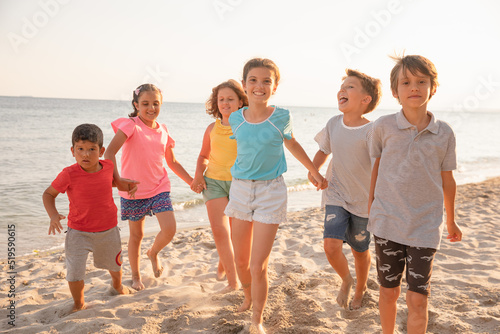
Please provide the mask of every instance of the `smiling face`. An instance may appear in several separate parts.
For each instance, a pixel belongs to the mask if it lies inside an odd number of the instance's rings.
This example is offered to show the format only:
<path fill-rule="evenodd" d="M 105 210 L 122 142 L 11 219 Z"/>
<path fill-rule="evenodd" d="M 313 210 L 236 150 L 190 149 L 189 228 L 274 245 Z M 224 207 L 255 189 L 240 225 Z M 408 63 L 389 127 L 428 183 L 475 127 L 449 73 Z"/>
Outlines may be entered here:
<path fill-rule="evenodd" d="M 250 103 L 266 103 L 275 92 L 277 87 L 276 80 L 273 72 L 269 69 L 265 67 L 255 67 L 250 70 L 247 75 L 246 80 L 242 81 L 243 87 L 247 94 Z"/>
<path fill-rule="evenodd" d="M 138 112 L 138 116 L 146 126 L 153 128 L 156 128 L 156 119 L 159 115 L 160 111 L 160 107 L 162 103 L 162 99 L 160 93 L 153 91 L 145 91 L 141 92 L 137 103 L 135 101 L 134 104 Z"/>
<path fill-rule="evenodd" d="M 77 162 L 81 167 L 84 170 L 89 173 L 93 173 L 98 171 L 102 168 L 99 163 L 99 159 L 104 154 L 105 148 L 103 147 L 99 148 L 99 144 L 84 140 L 79 140 L 71 147 L 71 151 Z"/>
<path fill-rule="evenodd" d="M 217 96 L 217 104 L 218 108 L 224 119 L 228 118 L 232 112 L 236 111 L 243 106 L 243 102 L 239 98 L 235 91 L 227 86 L 223 88 L 219 89 Z"/>
<path fill-rule="evenodd" d="M 431 97 L 435 92 L 436 89 L 432 87 L 431 81 L 430 77 L 419 72 L 414 74 L 407 70 L 408 71 L 400 71 L 398 76 L 397 91 L 393 91 L 393 96 L 398 99 L 403 108 L 417 108 L 425 106 Z"/>
<path fill-rule="evenodd" d="M 344 113 L 351 112 L 359 112 L 363 113 L 372 99 L 371 96 L 366 93 L 362 86 L 361 80 L 359 78 L 352 76 L 348 76 L 343 82 L 337 95 L 338 101 L 338 107 L 340 111 Z"/>

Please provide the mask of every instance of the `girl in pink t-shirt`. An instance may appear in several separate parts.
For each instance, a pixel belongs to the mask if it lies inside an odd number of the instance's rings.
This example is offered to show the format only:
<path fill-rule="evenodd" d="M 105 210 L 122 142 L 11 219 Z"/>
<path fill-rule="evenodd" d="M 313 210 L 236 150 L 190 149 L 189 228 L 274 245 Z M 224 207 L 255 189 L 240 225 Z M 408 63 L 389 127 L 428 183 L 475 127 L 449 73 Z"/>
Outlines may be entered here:
<path fill-rule="evenodd" d="M 139 269 L 141 243 L 143 238 L 145 217 L 155 215 L 158 220 L 161 230 L 157 235 L 151 248 L 147 251 L 147 255 L 151 262 L 155 277 L 159 277 L 164 271 L 157 254 L 172 240 L 176 230 L 176 222 L 170 198 L 170 182 L 166 170 L 163 166 L 163 158 L 171 170 L 190 186 L 193 179 L 176 159 L 173 152 L 175 142 L 170 136 L 166 126 L 155 121 L 159 115 L 162 102 L 162 93 L 157 87 L 151 84 L 144 84 L 134 90 L 132 104 L 135 110 L 126 118 L 121 118 L 114 121 L 112 125 L 115 135 L 105 153 L 106 159 L 112 160 L 115 166 L 114 171 L 115 183 L 120 181 L 120 175 L 116 166 L 116 154 L 122 147 L 121 170 L 121 176 L 139 181 L 138 189 L 133 198 L 129 196 L 127 192 L 119 192 L 121 199 L 121 220 L 129 220 L 130 234 L 128 248 L 129 260 L 132 272 L 133 288 L 137 290 L 144 289 Z"/>

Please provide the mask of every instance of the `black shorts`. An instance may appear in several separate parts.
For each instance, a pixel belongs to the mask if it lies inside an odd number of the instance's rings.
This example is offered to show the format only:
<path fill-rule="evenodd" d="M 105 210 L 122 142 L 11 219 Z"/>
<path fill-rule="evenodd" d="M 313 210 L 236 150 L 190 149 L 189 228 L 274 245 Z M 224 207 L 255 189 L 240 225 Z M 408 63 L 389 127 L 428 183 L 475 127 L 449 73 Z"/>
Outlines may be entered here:
<path fill-rule="evenodd" d="M 394 288 L 400 286 L 403 273 L 406 265 L 406 279 L 408 286 L 408 290 L 426 295 L 430 295 L 430 280 L 432 272 L 432 267 L 436 249 L 429 248 L 415 247 L 404 245 L 385 239 L 374 236 L 377 264 L 378 281 L 381 286 L 387 288 Z"/>

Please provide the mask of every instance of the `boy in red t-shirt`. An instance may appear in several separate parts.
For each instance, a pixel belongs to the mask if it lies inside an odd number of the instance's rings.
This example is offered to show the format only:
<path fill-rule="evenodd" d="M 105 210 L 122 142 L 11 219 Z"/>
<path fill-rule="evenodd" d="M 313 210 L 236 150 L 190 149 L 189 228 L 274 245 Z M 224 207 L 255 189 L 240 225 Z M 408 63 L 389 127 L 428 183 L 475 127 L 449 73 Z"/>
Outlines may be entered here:
<path fill-rule="evenodd" d="M 85 270 L 88 254 L 91 250 L 94 255 L 94 265 L 99 268 L 108 269 L 112 278 L 112 287 L 109 291 L 113 294 L 129 294 L 131 290 L 122 285 L 121 254 L 121 241 L 117 224 L 117 210 L 112 195 L 114 164 L 109 160 L 100 160 L 105 150 L 103 146 L 103 134 L 100 128 L 92 124 L 83 124 L 76 127 L 72 135 L 72 144 L 71 151 L 77 163 L 65 168 L 45 191 L 42 197 L 45 208 L 50 218 L 49 234 L 61 233 L 63 229 L 60 220 L 67 218 L 56 211 L 55 200 L 59 193 L 67 193 L 69 200 L 68 231 L 65 240 L 65 246 L 67 273 L 66 277 L 74 302 L 73 312 L 85 309 L 84 296 L 84 282 Z M 135 181 L 123 179 L 128 187 L 129 194 L 133 195 L 137 189 Z"/>

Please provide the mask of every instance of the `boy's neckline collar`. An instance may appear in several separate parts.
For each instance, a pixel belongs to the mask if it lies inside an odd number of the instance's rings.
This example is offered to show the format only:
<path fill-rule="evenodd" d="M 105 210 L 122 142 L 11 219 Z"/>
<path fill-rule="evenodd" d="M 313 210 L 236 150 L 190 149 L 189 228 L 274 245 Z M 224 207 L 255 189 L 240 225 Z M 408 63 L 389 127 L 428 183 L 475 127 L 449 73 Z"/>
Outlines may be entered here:
<path fill-rule="evenodd" d="M 396 115 L 396 117 L 398 128 L 402 130 L 405 129 L 416 127 L 416 126 L 412 124 L 408 121 L 404 115 L 402 108 Z M 429 111 L 426 112 L 431 116 L 431 119 L 429 123 L 426 128 L 421 131 L 427 130 L 433 134 L 437 134 L 439 129 L 439 126 L 435 117 L 434 114 Z"/>

